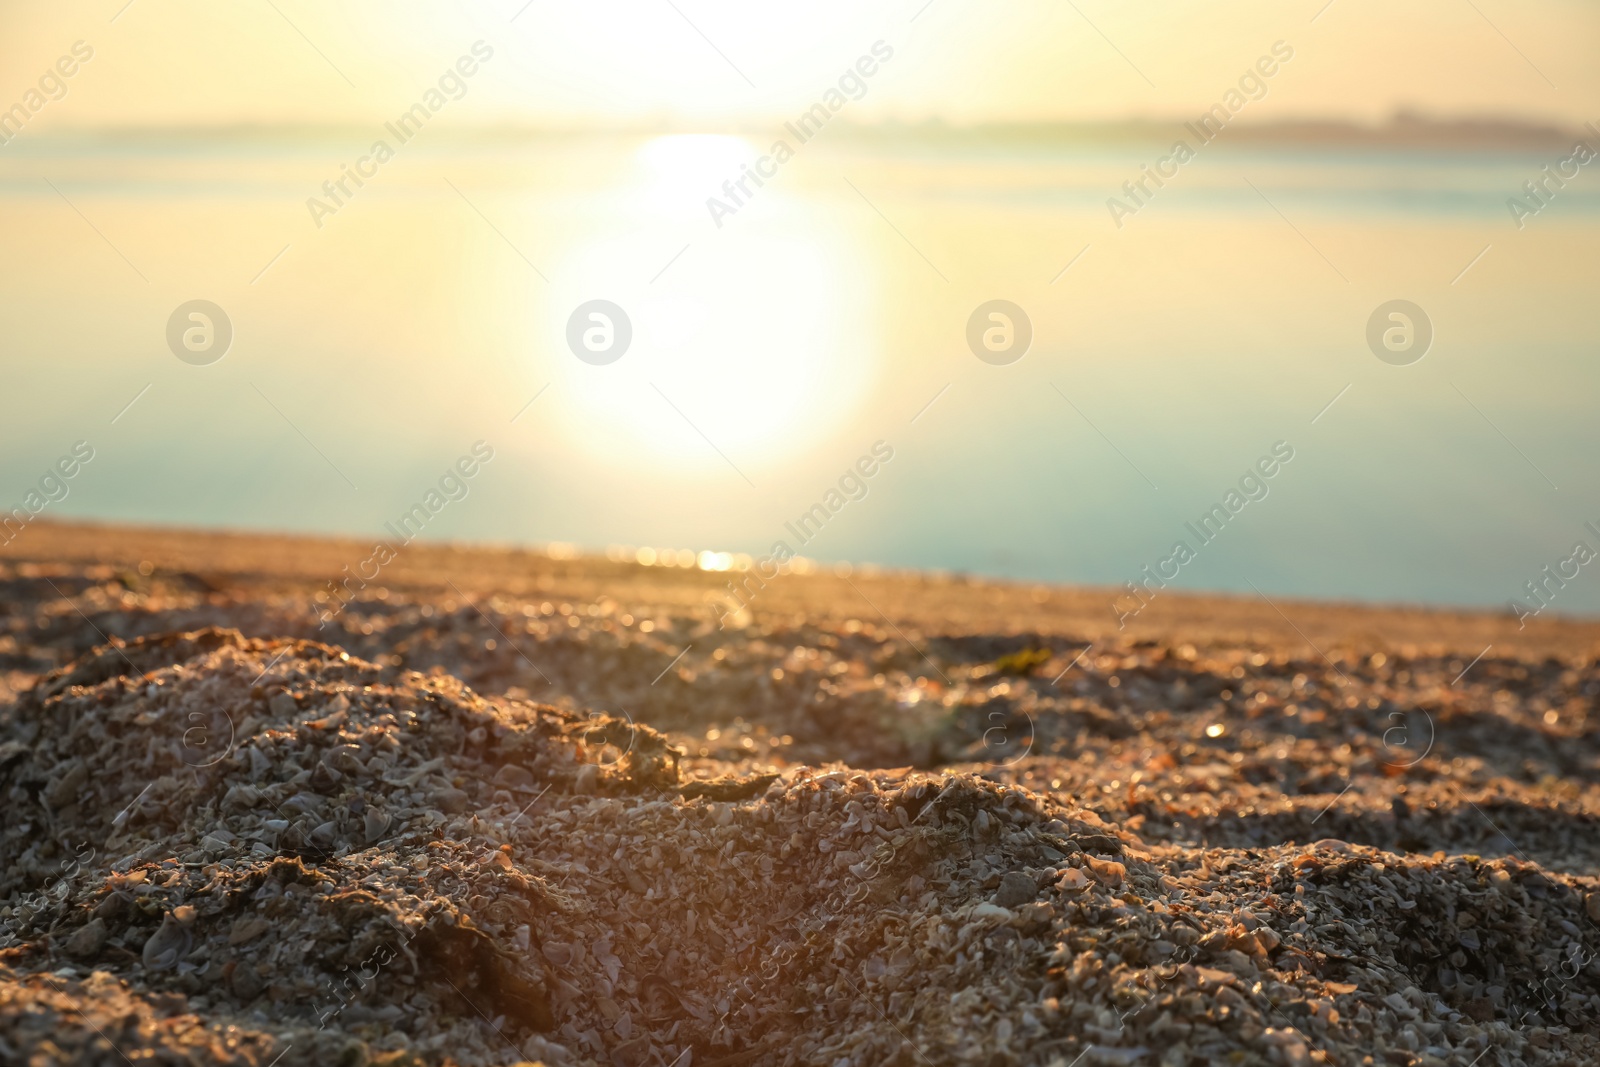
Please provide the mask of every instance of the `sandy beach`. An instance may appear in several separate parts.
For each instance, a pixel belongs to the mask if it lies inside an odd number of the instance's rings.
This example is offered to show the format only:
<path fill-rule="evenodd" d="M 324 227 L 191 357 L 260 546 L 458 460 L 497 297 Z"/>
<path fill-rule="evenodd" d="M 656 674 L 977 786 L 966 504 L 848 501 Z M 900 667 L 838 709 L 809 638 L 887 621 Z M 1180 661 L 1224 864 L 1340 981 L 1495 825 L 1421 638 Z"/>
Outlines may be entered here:
<path fill-rule="evenodd" d="M 1584 1063 L 1600 1058 L 1600 845 L 1593 712 L 1600 624 L 1493 614 L 1164 594 L 1119 632 L 1105 591 L 860 570 L 781 575 L 734 616 L 716 604 L 732 573 L 527 550 L 411 545 L 329 617 L 328 583 L 372 547 L 351 541 L 41 523 L 0 552 L 6 623 L 0 733 L 0 1060 L 31 1063 L 464 1064 L 1353 1064 Z"/>
<path fill-rule="evenodd" d="M 1600 335 L 1592 309 L 1600 272 L 1600 4 L 1208 3 L 1204 5 L 853 3 L 164 4 L 10 4 L 0 24 L 0 248 L 6 417 L 0 424 L 0 1067 L 1589 1067 L 1600 1062 Z"/>

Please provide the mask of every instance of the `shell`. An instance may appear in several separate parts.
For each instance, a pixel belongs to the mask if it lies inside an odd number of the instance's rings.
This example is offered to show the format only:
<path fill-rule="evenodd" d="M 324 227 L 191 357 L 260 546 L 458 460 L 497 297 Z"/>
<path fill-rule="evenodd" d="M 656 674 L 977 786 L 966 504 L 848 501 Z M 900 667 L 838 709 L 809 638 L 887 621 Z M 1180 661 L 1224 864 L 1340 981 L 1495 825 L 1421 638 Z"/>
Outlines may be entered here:
<path fill-rule="evenodd" d="M 184 1044 L 212 1041 L 239 1062 L 302 1064 L 379 1059 L 684 1065 L 737 1057 L 759 1064 L 983 1063 L 1359 1063 L 1376 1052 L 1417 1063 L 1517 1062 L 1600 1063 L 1600 1011 L 1583 976 L 1600 951 L 1600 846 L 1588 831 L 1600 789 L 1561 761 L 1586 758 L 1594 669 L 1587 659 L 1493 651 L 1453 685 L 1478 651 L 1384 653 L 1318 640 L 1338 669 L 1300 643 L 1100 638 L 1091 653 L 1023 588 L 863 576 L 857 584 L 888 612 L 930 612 L 920 622 L 851 618 L 795 574 L 767 584 L 744 627 L 719 631 L 677 585 L 648 587 L 660 604 L 567 603 L 556 592 L 578 582 L 512 553 L 503 590 L 429 590 L 423 547 L 385 604 L 346 604 L 338 647 L 193 630 L 196 613 L 262 625 L 258 605 L 151 597 L 139 616 L 174 622 L 162 636 L 81 657 L 7 705 L 0 742 L 0 950 L 29 961 L 27 973 L 0 974 L 1 1042 L 34 1048 L 15 1028 L 37 1018 L 64 1053 L 102 1046 L 81 1018 L 160 1047 L 140 1050 L 176 1062 L 228 1062 Z M 237 722 L 236 758 L 198 769 L 179 759 L 183 724 L 221 707 Z M 96 639 L 64 629 L 20 628 L 16 662 L 64 660 Z M 79 617 L 42 582 L 11 581 L 18 619 Z M 1423 707 L 1439 715 L 1433 755 L 1396 767 L 1396 722 L 1414 739 Z M 1031 751 L 1014 761 L 982 759 L 986 731 L 1031 722 Z M 591 762 L 595 721 L 623 722 L 637 723 L 622 756 Z M 122 600 L 84 579 L 83 610 L 108 627 Z M 823 599 L 774 623 L 760 605 L 813 594 Z M 670 574 L 686 590 L 704 575 Z"/>

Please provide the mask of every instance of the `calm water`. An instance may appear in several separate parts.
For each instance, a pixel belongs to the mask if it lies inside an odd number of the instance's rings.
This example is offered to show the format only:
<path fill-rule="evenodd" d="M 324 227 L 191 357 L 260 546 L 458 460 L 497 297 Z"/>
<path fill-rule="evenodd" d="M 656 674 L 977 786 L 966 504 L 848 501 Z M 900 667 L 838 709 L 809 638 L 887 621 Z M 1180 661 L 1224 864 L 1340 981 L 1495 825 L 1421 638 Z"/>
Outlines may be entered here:
<path fill-rule="evenodd" d="M 6 378 L 0 501 L 12 506 L 80 439 L 95 450 L 47 515 L 380 536 L 481 439 L 494 451 L 427 524 L 427 537 L 765 552 L 779 538 L 809 557 L 1115 585 L 1165 561 L 1174 586 L 1389 601 L 1503 605 L 1582 540 L 1600 551 L 1600 430 L 1596 426 L 1600 179 L 1589 167 L 1519 232 L 1504 203 L 1554 155 L 1205 149 L 1117 229 L 1105 201 L 1165 151 L 1160 144 L 1041 146 L 874 141 L 842 132 L 805 145 L 717 227 L 705 201 L 766 151 L 772 137 L 456 137 L 434 129 L 403 145 L 381 129 L 288 135 L 19 138 L 0 152 L 0 262 Z M 1425 310 L 1435 333 L 1425 359 L 1403 367 L 1378 360 L 1364 338 L 1374 308 L 1403 297 Z M 196 298 L 220 305 L 234 330 L 226 357 L 202 367 L 175 359 L 165 335 L 174 308 Z M 981 362 L 967 346 L 968 316 L 994 298 L 1021 306 L 1034 333 L 1027 355 L 1005 366 Z M 576 359 L 565 339 L 572 310 L 592 298 L 614 301 L 632 321 L 628 351 L 606 366 Z M 1293 451 L 1208 544 L 1188 529 L 1280 442 Z M 383 136 L 395 153 L 339 203 L 321 191 Z M 1600 566 L 1580 568 L 1551 610 L 1600 611 Z M 838 494 L 828 492 L 880 440 L 893 456 Z M 834 512 L 804 546 L 788 526 L 818 503 Z"/>

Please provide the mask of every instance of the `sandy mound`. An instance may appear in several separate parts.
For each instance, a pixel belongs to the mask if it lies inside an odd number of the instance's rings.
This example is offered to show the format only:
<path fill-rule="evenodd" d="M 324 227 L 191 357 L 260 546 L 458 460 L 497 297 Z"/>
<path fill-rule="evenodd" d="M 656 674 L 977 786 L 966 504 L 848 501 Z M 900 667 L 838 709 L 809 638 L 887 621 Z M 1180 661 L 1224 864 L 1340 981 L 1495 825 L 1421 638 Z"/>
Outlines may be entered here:
<path fill-rule="evenodd" d="M 1338 1063 L 1594 1062 L 1600 1058 L 1596 909 L 1582 881 L 1515 860 L 1402 856 L 1344 843 L 1208 850 L 1148 842 L 1054 798 L 968 774 L 830 769 L 681 780 L 678 755 L 657 731 L 616 718 L 480 696 L 453 678 L 375 666 L 329 646 L 210 630 L 100 649 L 39 681 L 3 722 L 0 781 L 8 815 L 0 839 L 0 1060 L 50 1063 L 142 1062 L 295 1063 L 803 1064 Z"/>

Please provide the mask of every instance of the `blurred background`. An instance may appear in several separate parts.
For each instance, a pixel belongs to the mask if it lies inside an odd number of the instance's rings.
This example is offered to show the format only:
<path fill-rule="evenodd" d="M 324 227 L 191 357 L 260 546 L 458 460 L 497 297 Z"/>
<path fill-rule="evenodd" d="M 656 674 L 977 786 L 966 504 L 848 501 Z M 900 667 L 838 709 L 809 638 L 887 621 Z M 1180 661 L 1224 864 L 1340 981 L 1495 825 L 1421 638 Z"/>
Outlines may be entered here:
<path fill-rule="evenodd" d="M 0 507 L 15 507 L 79 440 L 95 453 L 40 516 L 382 537 L 479 440 L 494 456 L 426 526 L 426 538 L 562 545 L 654 559 L 665 549 L 764 555 L 779 539 L 809 558 L 1109 586 L 1141 577 L 1279 441 L 1294 456 L 1172 583 L 1179 588 L 1504 608 L 1582 542 L 1600 552 L 1595 291 L 1600 278 L 1600 164 L 1568 163 L 1579 140 L 1600 151 L 1600 7 L 1577 0 L 1430 0 L 1397 8 L 1371 0 L 1175 3 L 1158 12 L 1102 0 L 981 7 L 942 0 L 795 7 L 707 2 L 404 4 L 111 2 L 0 6 L 0 358 L 4 364 Z M 1405 366 L 1377 357 L 1366 336 L 1376 308 L 1403 298 L 1426 313 L 1432 345 Z M 1012 301 L 1032 324 L 1027 352 L 998 366 L 968 346 L 968 319 L 988 300 Z M 595 299 L 624 310 L 632 339 L 612 363 L 579 359 L 567 340 L 573 311 Z M 221 358 L 184 361 L 169 343 L 169 319 L 195 299 L 214 303 L 232 329 Z M 881 440 L 894 454 L 805 545 L 787 528 Z M 1600 567 L 1585 567 L 1557 593 L 1551 611 L 1600 612 Z M 1195 153 L 1159 184 L 1145 177 L 1182 137 Z M 1218 103 L 1235 114 L 1208 143 L 1188 128 Z M 765 184 L 725 190 L 758 164 Z"/>

